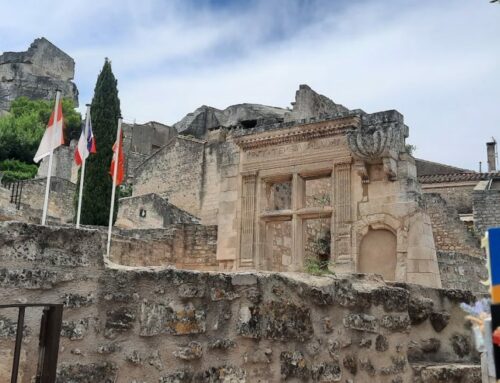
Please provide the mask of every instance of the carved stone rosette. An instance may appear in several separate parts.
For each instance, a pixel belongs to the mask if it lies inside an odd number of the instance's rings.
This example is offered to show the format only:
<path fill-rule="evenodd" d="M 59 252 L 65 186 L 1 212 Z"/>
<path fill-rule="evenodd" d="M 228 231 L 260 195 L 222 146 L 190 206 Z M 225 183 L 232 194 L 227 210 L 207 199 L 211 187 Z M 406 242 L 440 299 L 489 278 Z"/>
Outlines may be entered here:
<path fill-rule="evenodd" d="M 397 177 L 397 162 L 400 152 L 404 151 L 405 147 L 405 139 L 407 136 L 407 128 L 402 124 L 394 123 L 386 124 L 363 126 L 347 133 L 347 141 L 352 154 L 356 161 L 354 165 L 364 182 L 369 182 L 366 164 L 373 164 L 382 163 L 389 180 L 395 180 Z"/>

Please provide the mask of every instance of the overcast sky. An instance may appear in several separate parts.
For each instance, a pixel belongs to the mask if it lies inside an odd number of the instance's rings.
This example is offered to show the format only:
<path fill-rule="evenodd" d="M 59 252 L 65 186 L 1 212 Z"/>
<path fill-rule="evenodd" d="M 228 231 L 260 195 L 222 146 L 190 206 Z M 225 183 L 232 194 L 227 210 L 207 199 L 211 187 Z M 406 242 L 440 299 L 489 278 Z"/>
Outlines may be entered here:
<path fill-rule="evenodd" d="M 143 122 L 153 120 L 171 124 L 203 104 L 223 108 L 233 104 L 247 102 L 288 107 L 299 84 L 305 83 L 320 93 L 352 109 L 360 108 L 368 112 L 396 109 L 401 112 L 410 128 L 409 142 L 417 146 L 416 156 L 477 170 L 479 160 L 485 162 L 485 142 L 494 136 L 500 141 L 500 5 L 490 4 L 488 0 L 318 0 L 192 1 L 142 0 L 56 1 L 42 0 L 22 1 L 0 0 L 2 19 L 0 26 L 0 51 L 25 51 L 34 38 L 44 36 L 76 60 L 75 81 L 79 89 L 81 106 L 91 100 L 96 79 L 105 57 L 110 57 L 117 78 L 123 116 L 128 121 Z"/>

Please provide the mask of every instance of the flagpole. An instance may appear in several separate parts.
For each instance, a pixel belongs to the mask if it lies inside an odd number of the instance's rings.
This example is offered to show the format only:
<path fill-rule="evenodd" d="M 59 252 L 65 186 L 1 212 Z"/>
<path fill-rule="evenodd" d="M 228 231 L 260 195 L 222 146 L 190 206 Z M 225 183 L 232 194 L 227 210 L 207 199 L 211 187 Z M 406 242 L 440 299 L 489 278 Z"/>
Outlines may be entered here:
<path fill-rule="evenodd" d="M 116 183 L 117 174 L 118 172 L 119 154 L 121 142 L 120 143 L 122 119 L 120 116 L 118 120 L 118 125 L 116 143 L 116 147 L 113 156 L 117 155 L 116 156 L 114 163 L 112 189 L 111 203 L 109 220 L 108 235 L 107 242 L 106 257 L 109 258 L 110 252 L 110 248 L 112 229 L 113 218 L 115 197 Z"/>
<path fill-rule="evenodd" d="M 77 215 L 76 228 L 79 229 L 80 227 L 80 221 L 82 201 L 83 188 L 85 168 L 86 158 L 83 156 L 81 169 L 79 191 L 79 197 L 78 202 Z M 86 119 L 85 126 L 83 134 L 86 146 L 88 141 L 87 134 L 90 122 L 90 104 L 87 104 Z"/>
<path fill-rule="evenodd" d="M 49 156 L 48 171 L 47 175 L 46 186 L 41 224 L 45 226 L 46 222 L 48 206 L 49 195 L 50 191 L 50 186 L 52 166 L 53 160 L 53 149 L 51 149 Z M 52 128 L 53 130 L 51 139 L 54 141 L 55 137 L 55 127 L 57 126 L 58 116 L 58 109 L 60 98 L 61 91 L 56 89 L 56 99 L 54 111 L 53 127 Z M 51 141 L 52 147 L 53 143 Z"/>

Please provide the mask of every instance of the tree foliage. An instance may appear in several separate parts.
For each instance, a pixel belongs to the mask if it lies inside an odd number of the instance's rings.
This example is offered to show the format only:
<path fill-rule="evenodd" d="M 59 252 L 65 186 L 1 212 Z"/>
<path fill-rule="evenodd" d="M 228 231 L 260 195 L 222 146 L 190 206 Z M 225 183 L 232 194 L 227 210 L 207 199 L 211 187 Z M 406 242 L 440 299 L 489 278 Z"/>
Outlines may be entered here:
<path fill-rule="evenodd" d="M 54 101 L 38 100 L 31 100 L 25 97 L 20 97 L 12 102 L 9 113 L 0 118 L 0 161 L 8 159 L 16 159 L 28 163 L 32 163 L 34 154 L 35 154 L 49 119 L 54 106 Z M 77 138 L 81 129 L 81 114 L 75 110 L 73 101 L 69 99 L 63 99 L 63 111 L 65 126 L 65 140 L 68 145 L 71 139 Z"/>
<path fill-rule="evenodd" d="M 120 116 L 120 101 L 118 97 L 117 82 L 112 70 L 110 61 L 106 60 L 98 77 L 91 106 L 91 118 L 93 133 L 96 141 L 97 153 L 89 156 L 86 161 L 85 180 L 83 189 L 81 223 L 91 225 L 108 225 L 110 205 L 112 187 L 112 180 L 109 172 L 112 156 L 112 147 L 116 139 L 117 123 Z M 119 191 L 117 187 L 114 216 L 115 220 L 118 208 L 117 202 Z M 78 184 L 76 190 L 80 190 Z"/>
<path fill-rule="evenodd" d="M 8 182 L 33 178 L 37 173 L 38 169 L 36 165 L 32 164 L 28 164 L 18 160 L 5 160 L 0 162 L 0 171 L 2 174 L 2 180 Z"/>

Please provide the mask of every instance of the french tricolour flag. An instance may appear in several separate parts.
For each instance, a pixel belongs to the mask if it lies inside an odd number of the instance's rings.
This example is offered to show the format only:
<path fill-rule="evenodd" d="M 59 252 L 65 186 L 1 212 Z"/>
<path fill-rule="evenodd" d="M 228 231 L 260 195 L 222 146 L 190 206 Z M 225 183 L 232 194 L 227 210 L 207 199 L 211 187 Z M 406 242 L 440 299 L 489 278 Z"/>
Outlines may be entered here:
<path fill-rule="evenodd" d="M 75 154 L 74 156 L 76 164 L 80 166 L 84 160 L 88 157 L 90 153 L 96 153 L 95 139 L 93 134 L 92 129 L 90 118 L 90 112 L 87 117 L 88 121 L 85 125 L 84 129 L 83 129 L 79 139 L 78 144 L 75 150 Z"/>

